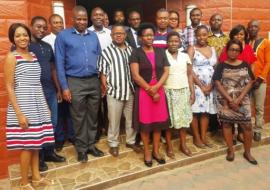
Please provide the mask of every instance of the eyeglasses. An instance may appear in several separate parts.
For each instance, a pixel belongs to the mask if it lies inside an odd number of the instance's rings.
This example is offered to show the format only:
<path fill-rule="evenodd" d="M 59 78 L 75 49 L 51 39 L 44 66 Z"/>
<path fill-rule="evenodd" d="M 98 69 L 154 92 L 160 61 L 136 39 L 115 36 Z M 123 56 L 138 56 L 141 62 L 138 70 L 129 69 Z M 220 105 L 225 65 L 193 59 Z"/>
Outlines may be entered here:
<path fill-rule="evenodd" d="M 230 48 L 229 47 L 228 51 L 235 52 L 240 52 L 241 50 L 240 49 Z"/>

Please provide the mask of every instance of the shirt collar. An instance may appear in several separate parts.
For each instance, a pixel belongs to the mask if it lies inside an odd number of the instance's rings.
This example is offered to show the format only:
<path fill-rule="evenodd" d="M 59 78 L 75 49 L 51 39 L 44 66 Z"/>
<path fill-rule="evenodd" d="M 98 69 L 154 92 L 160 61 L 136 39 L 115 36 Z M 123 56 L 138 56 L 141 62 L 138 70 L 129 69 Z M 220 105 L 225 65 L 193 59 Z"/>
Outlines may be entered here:
<path fill-rule="evenodd" d="M 195 29 L 199 26 L 204 25 L 202 23 L 198 23 L 200 24 L 196 27 L 192 27 L 192 25 L 187 26 L 188 29 Z"/>
<path fill-rule="evenodd" d="M 102 30 L 99 31 L 95 30 L 94 26 L 93 25 L 87 29 L 91 30 L 89 31 L 94 31 L 96 33 L 106 33 L 106 28 L 103 26 Z"/>
<path fill-rule="evenodd" d="M 210 28 L 209 35 L 208 34 L 209 37 L 213 36 L 218 37 L 218 36 L 215 35 L 211 30 Z M 219 38 L 220 37 L 226 36 L 225 35 L 222 30 L 220 33 L 220 34 Z"/>
<path fill-rule="evenodd" d="M 73 26 L 72 31 L 72 33 L 75 34 L 81 35 L 80 31 L 79 33 Z M 83 34 L 84 35 L 89 35 L 90 33 L 88 29 L 86 29 Z"/>
<path fill-rule="evenodd" d="M 118 48 L 112 41 L 111 46 L 114 48 Z M 126 49 L 130 46 L 129 45 L 125 40 L 125 44 L 127 48 Z M 120 49 L 120 48 L 119 47 L 119 49 Z"/>

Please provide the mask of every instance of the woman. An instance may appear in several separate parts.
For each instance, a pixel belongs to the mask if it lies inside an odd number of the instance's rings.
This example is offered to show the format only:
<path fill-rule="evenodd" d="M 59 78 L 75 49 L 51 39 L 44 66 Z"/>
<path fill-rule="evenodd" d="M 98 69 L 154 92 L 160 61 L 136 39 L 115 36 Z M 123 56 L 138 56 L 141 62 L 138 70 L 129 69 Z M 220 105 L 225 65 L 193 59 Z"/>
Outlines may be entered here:
<path fill-rule="evenodd" d="M 105 28 L 108 28 L 109 26 L 109 21 L 108 14 L 104 12 L 104 17 L 103 24 Z"/>
<path fill-rule="evenodd" d="M 166 54 L 170 65 L 169 72 L 169 76 L 164 86 L 168 103 L 169 110 L 171 121 L 170 129 L 177 129 L 179 134 L 180 144 L 179 148 L 185 155 L 190 156 L 192 155 L 191 151 L 186 145 L 186 128 L 189 127 L 192 120 L 192 115 L 191 106 L 194 102 L 195 99 L 192 72 L 192 65 L 189 57 L 186 53 L 182 53 L 179 48 L 180 42 L 180 34 L 174 31 L 168 34 L 167 39 L 168 49 L 166 50 Z M 167 152 L 168 157 L 174 158 L 173 148 L 171 142 L 171 132 L 169 128 L 166 132 Z"/>
<path fill-rule="evenodd" d="M 254 77 L 249 64 L 245 62 L 237 59 L 239 55 L 243 50 L 241 41 L 235 40 L 230 40 L 226 46 L 227 60 L 223 64 L 219 64 L 216 69 L 213 77 L 213 81 L 214 81 L 218 91 L 217 95 L 217 99 L 218 119 L 222 124 L 224 137 L 228 147 L 226 159 L 233 162 L 234 158 L 233 139 L 231 131 L 234 124 L 238 123 L 243 130 L 244 136 L 244 158 L 252 164 L 256 165 L 257 161 L 253 158 L 250 152 L 252 141 L 251 113 L 250 100 L 248 93 L 251 89 L 254 81 Z"/>
<path fill-rule="evenodd" d="M 250 45 L 246 43 L 248 38 L 248 34 L 244 26 L 242 25 L 236 25 L 231 31 L 229 36 L 230 38 L 230 40 L 238 40 L 242 43 L 243 51 L 238 55 L 237 59 L 243 61 L 244 61 L 249 64 L 253 67 L 253 63 L 256 61 L 256 57 Z M 219 62 L 221 63 L 227 60 L 228 58 L 228 54 L 226 48 L 224 48 L 219 58 Z M 237 140 L 241 142 L 243 142 L 243 135 L 241 131 L 241 128 L 238 128 L 238 133 Z M 237 143 L 236 138 L 234 135 L 234 144 L 236 144 Z M 233 126 L 233 134 L 235 130 Z"/>
<path fill-rule="evenodd" d="M 209 143 L 206 138 L 206 134 L 209 123 L 209 114 L 215 114 L 216 110 L 213 99 L 212 84 L 212 78 L 214 71 L 214 66 L 216 65 L 217 61 L 216 53 L 214 48 L 207 45 L 208 32 L 208 28 L 203 25 L 197 27 L 195 31 L 195 36 L 197 40 L 196 45 L 188 47 L 188 53 L 192 61 L 193 65 L 193 80 L 195 84 L 195 101 L 192 106 L 193 118 L 191 125 L 193 132 L 193 141 L 196 146 L 200 148 L 212 147 L 212 144 Z M 200 134 L 199 131 L 199 125 L 200 127 Z"/>
<path fill-rule="evenodd" d="M 4 70 L 5 82 L 9 100 L 7 115 L 7 127 L 6 131 L 7 139 L 7 148 L 10 150 L 20 149 L 21 151 L 20 157 L 21 179 L 20 188 L 21 190 L 34 189 L 33 186 L 46 185 L 52 184 L 52 181 L 41 177 L 39 171 L 39 149 L 49 144 L 54 143 L 54 139 L 53 128 L 51 123 L 49 110 L 45 100 L 40 80 L 41 69 L 36 57 L 33 53 L 28 51 L 28 45 L 30 41 L 31 34 L 29 29 L 23 24 L 19 23 L 15 23 L 10 26 L 9 31 L 9 40 L 16 48 L 16 50 L 7 54 L 5 61 Z M 32 170 L 32 186 L 28 179 L 28 172 L 30 165 Z"/>
<path fill-rule="evenodd" d="M 165 54 L 164 49 L 154 48 L 153 45 L 155 30 L 153 24 L 145 23 L 140 25 L 137 34 L 142 43 L 140 48 L 135 49 L 132 53 L 130 61 L 132 77 L 137 85 L 135 93 L 135 99 L 133 121 L 134 128 L 140 133 L 144 146 L 144 162 L 146 166 L 151 167 L 152 165 L 152 158 L 156 160 L 160 164 L 165 164 L 165 159 L 160 156 L 159 151 L 160 131 L 168 128 L 170 124 L 170 120 L 167 105 L 165 93 L 163 86 L 168 76 L 169 71 L 168 68 L 169 65 Z M 149 136 L 150 132 L 153 132 L 153 148 L 152 157 L 149 148 Z"/>
<path fill-rule="evenodd" d="M 169 27 L 175 31 L 179 33 L 183 32 L 182 31 L 180 27 L 180 17 L 178 12 L 173 10 L 172 10 L 170 11 L 169 12 Z"/>

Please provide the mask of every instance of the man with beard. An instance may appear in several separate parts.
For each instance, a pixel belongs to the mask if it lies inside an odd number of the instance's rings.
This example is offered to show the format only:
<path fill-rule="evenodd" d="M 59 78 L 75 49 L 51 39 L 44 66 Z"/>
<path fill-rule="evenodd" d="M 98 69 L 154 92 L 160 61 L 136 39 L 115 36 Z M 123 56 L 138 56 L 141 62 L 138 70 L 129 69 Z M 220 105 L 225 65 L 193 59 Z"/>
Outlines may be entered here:
<path fill-rule="evenodd" d="M 104 153 L 95 147 L 95 139 L 97 128 L 98 118 L 97 118 L 101 95 L 100 90 L 100 83 L 98 78 L 97 63 L 97 59 L 101 52 L 101 49 L 97 35 L 93 32 L 87 29 L 88 18 L 86 9 L 81 6 L 75 6 L 72 11 L 72 15 L 73 27 L 61 31 L 57 36 L 55 44 L 56 63 L 58 76 L 62 90 L 63 98 L 70 103 L 70 108 L 71 116 L 75 132 L 75 145 L 78 155 L 78 161 L 83 163 L 88 161 L 88 153 L 96 157 L 100 157 L 104 155 Z"/>
<path fill-rule="evenodd" d="M 135 11 L 132 11 L 129 13 L 128 20 L 130 27 L 127 31 L 127 35 L 126 40 L 131 47 L 135 48 L 140 47 L 137 34 L 137 30 L 140 25 L 141 21 L 141 17 L 139 12 Z"/>
<path fill-rule="evenodd" d="M 123 25 L 126 31 L 129 29 L 127 28 L 129 27 L 125 26 L 125 16 L 124 11 L 120 9 L 116 9 L 114 12 L 113 16 L 113 20 L 114 24 L 118 24 Z M 109 28 L 111 30 L 113 25 L 110 25 Z"/>
<path fill-rule="evenodd" d="M 29 47 L 29 51 L 34 53 L 38 60 L 41 67 L 41 82 L 45 97 L 48 105 L 51 112 L 51 118 L 54 129 L 57 125 L 58 110 L 57 107 L 57 97 L 61 97 L 61 90 L 57 79 L 55 67 L 54 62 L 54 56 L 52 47 L 47 43 L 42 40 L 47 30 L 47 22 L 45 18 L 40 16 L 35 16 L 37 17 L 32 18 L 31 25 L 31 31 L 32 35 L 31 42 Z M 54 146 L 48 146 L 40 150 L 40 158 L 39 171 L 47 171 L 48 167 L 45 161 L 60 162 L 65 162 L 65 158 L 56 154 L 54 151 Z"/>
<path fill-rule="evenodd" d="M 256 78 L 254 85 L 254 90 L 255 112 L 255 119 L 254 136 L 254 140 L 256 141 L 260 141 L 261 139 L 261 135 L 262 127 L 264 123 L 264 106 L 266 94 L 267 84 L 267 77 L 269 73 L 270 69 L 270 41 L 259 36 L 260 24 L 258 20 L 251 20 L 248 24 L 247 30 L 249 35 L 248 43 L 251 45 L 257 57 L 257 61 L 253 64 L 253 72 Z"/>

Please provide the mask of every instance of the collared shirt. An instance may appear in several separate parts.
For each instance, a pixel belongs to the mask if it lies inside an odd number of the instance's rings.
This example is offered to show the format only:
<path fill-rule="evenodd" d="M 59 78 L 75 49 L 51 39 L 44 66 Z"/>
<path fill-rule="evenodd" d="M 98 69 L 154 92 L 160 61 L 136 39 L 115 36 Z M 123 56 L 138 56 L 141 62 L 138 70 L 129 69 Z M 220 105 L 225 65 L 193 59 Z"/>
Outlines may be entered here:
<path fill-rule="evenodd" d="M 107 29 L 108 28 L 102 27 L 104 28 L 100 31 L 95 30 L 94 26 L 92 24 L 92 26 L 88 28 L 91 31 L 95 32 L 97 34 L 100 44 L 102 50 L 109 46 L 110 45 L 112 41 L 111 36 L 111 30 Z"/>
<path fill-rule="evenodd" d="M 132 33 L 135 43 L 136 43 L 136 47 L 140 47 L 139 43 L 138 42 L 137 30 L 136 32 L 131 26 L 130 29 Z"/>
<path fill-rule="evenodd" d="M 54 47 L 56 36 L 55 34 L 51 32 L 49 35 L 45 36 L 42 40 L 45 42 L 46 42 L 51 45 L 51 46 L 54 52 Z"/>
<path fill-rule="evenodd" d="M 268 39 L 264 39 L 257 45 L 254 44 L 257 42 L 251 41 L 249 43 L 252 47 L 256 56 L 257 56 L 257 59 L 254 64 L 254 74 L 256 78 L 259 77 L 263 79 L 265 83 L 267 81 L 267 77 L 270 71 L 270 42 Z M 255 45 L 256 47 L 253 46 Z"/>
<path fill-rule="evenodd" d="M 45 94 L 51 93 L 55 93 L 56 91 L 52 78 L 52 72 L 51 67 L 52 69 L 52 64 L 54 64 L 54 56 L 52 48 L 49 44 L 43 41 L 40 41 L 36 42 L 31 42 L 29 46 L 29 51 L 34 53 L 36 56 L 41 67 L 41 83 Z"/>
<path fill-rule="evenodd" d="M 163 33 L 158 32 L 160 31 L 156 31 L 154 38 L 153 45 L 155 47 L 166 49 L 167 47 L 167 37 L 168 33 L 172 31 L 169 27 L 167 30 L 167 32 Z"/>
<path fill-rule="evenodd" d="M 72 77 L 90 77 L 98 74 L 97 65 L 97 59 L 101 52 L 101 49 L 97 35 L 94 32 L 87 30 L 82 34 L 81 34 L 73 28 L 69 28 L 62 31 L 57 35 L 55 43 L 55 49 L 56 65 L 58 77 L 62 90 L 68 89 L 67 79 L 66 78 L 67 76 Z"/>
<path fill-rule="evenodd" d="M 122 49 L 116 46 L 112 43 L 107 47 L 107 48 L 103 50 L 100 57 L 98 62 L 99 72 L 105 75 L 106 76 L 107 84 L 107 95 L 109 95 L 118 100 L 128 100 L 129 98 L 130 89 L 134 92 L 134 88 L 132 83 L 130 70 L 129 63 L 129 58 L 131 54 L 132 50 L 131 46 L 129 46 L 127 42 L 126 44 L 126 48 Z"/>
<path fill-rule="evenodd" d="M 188 25 L 190 26 L 185 27 L 183 31 L 182 41 L 183 39 L 182 45 L 185 50 L 187 50 L 188 46 L 192 46 L 196 44 L 196 42 L 195 31 L 197 27 L 193 28 L 192 25 Z M 198 26 L 203 25 L 201 22 Z"/>
<path fill-rule="evenodd" d="M 210 30 L 208 37 L 208 45 L 214 47 L 217 53 L 218 58 L 219 56 L 229 40 L 229 37 L 221 31 L 220 35 L 217 35 L 213 33 Z"/>

